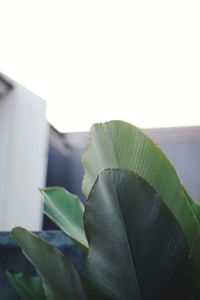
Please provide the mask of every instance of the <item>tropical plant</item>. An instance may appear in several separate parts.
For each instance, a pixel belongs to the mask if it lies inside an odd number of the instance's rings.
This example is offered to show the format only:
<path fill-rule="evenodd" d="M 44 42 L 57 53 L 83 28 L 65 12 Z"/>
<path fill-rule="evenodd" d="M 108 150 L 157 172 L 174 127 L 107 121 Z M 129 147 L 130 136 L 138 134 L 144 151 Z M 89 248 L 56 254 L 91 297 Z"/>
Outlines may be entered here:
<path fill-rule="evenodd" d="M 8 272 L 9 278 L 18 291 L 23 300 L 32 299 L 62 300 L 66 299 L 119 300 L 168 300 L 200 300 L 199 278 L 200 274 L 200 209 L 198 204 L 194 202 L 181 184 L 174 168 L 161 150 L 142 131 L 127 123 L 120 121 L 113 121 L 102 124 L 95 124 L 92 128 L 88 145 L 83 156 L 83 164 L 85 171 L 82 188 L 87 198 L 86 207 L 82 205 L 78 197 L 61 188 L 56 187 L 41 190 L 44 200 L 44 211 L 74 242 L 86 255 L 86 265 L 84 274 L 79 274 L 71 262 L 54 247 L 47 242 L 23 228 L 16 228 L 12 230 L 12 235 L 22 249 L 25 255 L 35 267 L 39 276 L 31 277 L 21 273 Z"/>

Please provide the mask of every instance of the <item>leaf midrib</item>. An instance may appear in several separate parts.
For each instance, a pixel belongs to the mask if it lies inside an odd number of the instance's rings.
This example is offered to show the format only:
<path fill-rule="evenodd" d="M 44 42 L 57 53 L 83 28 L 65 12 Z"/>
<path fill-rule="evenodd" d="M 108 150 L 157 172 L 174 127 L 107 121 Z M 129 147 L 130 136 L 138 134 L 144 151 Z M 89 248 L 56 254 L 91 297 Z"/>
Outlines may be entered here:
<path fill-rule="evenodd" d="M 133 261 L 132 253 L 130 249 L 129 242 L 128 238 L 125 224 L 124 220 L 124 216 L 122 211 L 120 201 L 118 200 L 118 206 L 120 208 L 119 211 L 119 219 L 120 217 L 123 233 L 124 231 L 125 239 L 126 243 L 129 257 L 131 262 L 132 268 L 134 269 L 137 282 L 138 289 L 140 296 L 140 300 L 141 298 L 141 292 L 140 285 L 138 281 L 137 271 L 136 270 L 135 265 Z M 118 196 L 118 192 L 116 188 L 115 183 L 114 185 L 112 181 L 112 186 L 114 187 L 114 191 L 116 195 L 117 199 L 121 198 Z"/>

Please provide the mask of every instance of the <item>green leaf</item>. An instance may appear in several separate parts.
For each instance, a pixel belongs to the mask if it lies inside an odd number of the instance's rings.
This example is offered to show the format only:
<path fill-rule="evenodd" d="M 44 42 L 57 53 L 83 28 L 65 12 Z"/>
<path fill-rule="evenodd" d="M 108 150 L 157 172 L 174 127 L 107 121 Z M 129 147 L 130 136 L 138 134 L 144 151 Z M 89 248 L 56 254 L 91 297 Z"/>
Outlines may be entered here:
<path fill-rule="evenodd" d="M 7 274 L 10 280 L 10 281 L 17 291 L 22 299 L 23 300 L 46 300 L 43 289 L 42 284 L 40 277 L 28 275 L 21 272 L 7 271 Z"/>
<path fill-rule="evenodd" d="M 99 173 L 98 178 L 90 194 L 86 207 L 84 218 L 86 233 L 89 243 L 89 251 L 87 261 L 88 274 L 90 283 L 98 291 L 100 299 L 131 300 L 180 299 L 175 294 L 180 292 L 176 290 L 176 280 L 182 276 L 184 266 L 188 255 L 189 249 L 185 236 L 180 226 L 170 211 L 155 190 L 142 178 L 132 172 L 118 169 L 114 170 L 104 170 Z"/>
<path fill-rule="evenodd" d="M 38 273 L 42 280 L 45 294 L 48 300 L 64 300 L 68 299 L 77 300 L 81 300 L 85 299 L 85 295 L 83 289 L 79 276 L 72 264 L 68 261 L 66 257 L 59 252 L 55 247 L 25 229 L 21 228 L 14 228 L 12 231 L 12 236 L 20 246 L 22 249 L 24 254 L 35 267 Z"/>
<path fill-rule="evenodd" d="M 75 244 L 79 247 L 86 253 L 88 252 L 88 243 L 85 234 L 83 222 L 83 217 L 84 207 L 79 198 L 75 195 L 60 187 L 50 187 L 52 188 L 40 189 L 44 197 L 44 213 L 54 222 L 73 240 Z"/>
<path fill-rule="evenodd" d="M 184 187 L 183 188 L 184 192 L 189 204 L 190 204 L 191 208 L 199 223 L 200 223 L 200 204 L 194 200 L 193 200 Z"/>
<path fill-rule="evenodd" d="M 200 229 L 200 226 L 192 211 L 183 191 L 181 184 L 174 168 L 167 158 L 157 145 L 141 131 L 135 127 L 122 121 L 112 121 L 102 124 L 95 124 L 91 130 L 90 141 L 86 150 L 83 156 L 83 163 L 85 171 L 82 188 L 87 197 L 96 179 L 98 171 L 104 168 L 121 168 L 136 172 L 142 177 L 148 181 L 161 196 L 180 224 L 185 234 L 190 245 L 191 245 Z"/>
<path fill-rule="evenodd" d="M 195 300 L 199 300 L 200 298 L 200 234 L 199 234 L 194 242 L 194 243 L 190 251 L 185 271 L 187 282 L 188 283 L 189 283 L 191 289 L 191 293 Z"/>

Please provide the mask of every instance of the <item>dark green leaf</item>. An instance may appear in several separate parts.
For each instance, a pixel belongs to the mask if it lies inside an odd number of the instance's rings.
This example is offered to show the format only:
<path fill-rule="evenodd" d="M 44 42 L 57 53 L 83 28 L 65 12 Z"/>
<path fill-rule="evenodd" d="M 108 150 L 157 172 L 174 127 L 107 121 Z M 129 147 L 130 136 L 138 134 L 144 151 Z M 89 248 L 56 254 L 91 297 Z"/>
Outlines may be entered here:
<path fill-rule="evenodd" d="M 53 221 L 73 240 L 75 244 L 79 247 L 87 254 L 88 248 L 88 243 L 85 234 L 83 222 L 83 217 L 84 207 L 79 198 L 75 195 L 60 187 L 50 187 L 52 188 L 40 189 L 44 197 L 44 213 Z"/>
<path fill-rule="evenodd" d="M 85 296 L 79 276 L 77 272 L 71 263 L 54 247 L 47 242 L 43 240 L 37 236 L 26 230 L 22 228 L 16 228 L 12 230 L 12 236 L 17 242 L 23 250 L 23 252 L 25 255 L 35 267 L 42 280 L 45 294 L 48 300 L 64 300 L 68 299 L 73 300 L 84 300 Z"/>
<path fill-rule="evenodd" d="M 40 277 L 28 275 L 21 272 L 7 271 L 7 274 L 10 280 L 10 281 L 17 291 L 22 299 L 23 300 L 46 300 L 43 289 L 42 284 Z"/>
<path fill-rule="evenodd" d="M 180 226 L 173 215 L 159 196 L 151 186 L 143 179 L 134 173 L 128 171 L 114 170 L 104 170 L 100 172 L 97 180 L 90 194 L 87 204 L 84 217 L 86 232 L 89 243 L 89 252 L 87 262 L 89 280 L 94 288 L 98 290 L 101 299 L 130 300 L 178 299 L 176 287 L 176 280 L 182 276 L 183 270 L 188 254 L 189 248 L 184 234 Z"/>
<path fill-rule="evenodd" d="M 82 188 L 87 197 L 96 179 L 98 171 L 104 168 L 120 168 L 130 170 L 135 172 L 148 181 L 160 195 L 176 218 L 181 226 L 185 234 L 190 245 L 192 245 L 193 242 L 200 229 L 200 225 L 195 217 L 183 191 L 181 184 L 174 168 L 164 154 L 156 144 L 141 131 L 135 127 L 127 123 L 120 121 L 113 121 L 102 124 L 95 124 L 91 130 L 90 141 L 83 157 L 83 161 L 85 172 Z"/>
<path fill-rule="evenodd" d="M 192 199 L 184 187 L 183 187 L 185 195 L 192 209 L 192 210 L 198 221 L 200 224 L 200 204 L 196 201 Z"/>
<path fill-rule="evenodd" d="M 200 234 L 199 234 L 196 239 L 190 251 L 189 257 L 187 263 L 185 272 L 186 274 L 187 283 L 190 285 L 191 291 L 191 295 L 195 297 L 194 298 L 195 300 L 199 300 L 200 298 Z"/>

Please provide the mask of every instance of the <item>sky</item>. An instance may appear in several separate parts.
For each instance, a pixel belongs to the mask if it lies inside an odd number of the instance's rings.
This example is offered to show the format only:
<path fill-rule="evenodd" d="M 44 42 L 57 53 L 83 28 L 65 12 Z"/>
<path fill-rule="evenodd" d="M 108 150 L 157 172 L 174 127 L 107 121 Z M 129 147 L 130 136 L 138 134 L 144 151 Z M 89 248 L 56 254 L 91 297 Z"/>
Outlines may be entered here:
<path fill-rule="evenodd" d="M 88 131 L 93 123 L 107 121 L 113 119 L 122 119 L 142 128 L 155 127 L 167 127 L 200 125 L 200 115 L 199 111 L 200 93 L 200 2 L 191 0 L 145 1 L 91 0 L 47 0 L 0 0 L 0 71 L 4 73 L 46 100 L 47 106 L 46 116 L 48 121 L 61 132 Z"/>

